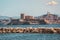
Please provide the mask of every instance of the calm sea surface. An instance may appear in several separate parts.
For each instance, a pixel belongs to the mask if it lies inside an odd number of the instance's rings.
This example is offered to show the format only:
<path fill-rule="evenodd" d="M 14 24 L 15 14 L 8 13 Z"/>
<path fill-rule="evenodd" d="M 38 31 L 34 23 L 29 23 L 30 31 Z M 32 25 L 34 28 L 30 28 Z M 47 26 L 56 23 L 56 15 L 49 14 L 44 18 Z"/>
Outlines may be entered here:
<path fill-rule="evenodd" d="M 60 40 L 60 34 L 45 34 L 33 33 L 3 33 L 1 34 L 0 32 L 0 40 Z M 0 25 L 0 27 L 15 27 L 13 28 L 18 27 L 24 27 L 22 28 L 29 27 L 34 27 L 32 28 L 36 27 L 34 28 L 39 27 L 51 27 L 58 28 L 56 27 L 60 28 L 60 27 L 59 23 L 58 25 L 56 24 L 52 24 L 54 25 L 3 25 L 5 26 Z"/>

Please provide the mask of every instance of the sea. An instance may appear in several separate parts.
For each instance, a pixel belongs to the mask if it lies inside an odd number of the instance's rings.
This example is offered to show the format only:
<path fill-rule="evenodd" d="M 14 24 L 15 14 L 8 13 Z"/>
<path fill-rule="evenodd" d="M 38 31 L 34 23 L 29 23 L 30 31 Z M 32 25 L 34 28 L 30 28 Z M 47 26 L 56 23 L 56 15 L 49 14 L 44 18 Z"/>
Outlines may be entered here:
<path fill-rule="evenodd" d="M 60 40 L 60 34 L 46 34 L 42 33 L 44 34 L 40 33 L 0 33 L 0 40 Z M 39 27 L 43 27 L 48 28 L 46 27 L 51 28 L 49 27 L 56 28 L 60 28 L 60 24 L 50 24 L 46 25 L 0 25 L 0 27 L 14 27 L 12 28 L 20 27 L 24 28 L 29 27 L 38 28 Z"/>

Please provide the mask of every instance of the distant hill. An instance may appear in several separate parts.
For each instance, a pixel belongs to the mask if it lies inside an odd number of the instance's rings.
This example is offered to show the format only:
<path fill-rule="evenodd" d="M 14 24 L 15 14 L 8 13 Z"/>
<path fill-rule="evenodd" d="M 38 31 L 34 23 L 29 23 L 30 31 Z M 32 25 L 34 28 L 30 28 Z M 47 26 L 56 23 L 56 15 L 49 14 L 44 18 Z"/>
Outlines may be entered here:
<path fill-rule="evenodd" d="M 13 16 L 12 18 L 16 19 L 20 19 L 20 17 L 18 16 Z"/>
<path fill-rule="evenodd" d="M 10 17 L 6 16 L 0 16 L 0 20 L 8 19 L 9 21 Z M 20 19 L 20 17 L 18 16 L 14 16 L 11 18 L 16 19 Z"/>
<path fill-rule="evenodd" d="M 7 16 L 0 16 L 0 20 L 9 19 L 11 18 Z"/>

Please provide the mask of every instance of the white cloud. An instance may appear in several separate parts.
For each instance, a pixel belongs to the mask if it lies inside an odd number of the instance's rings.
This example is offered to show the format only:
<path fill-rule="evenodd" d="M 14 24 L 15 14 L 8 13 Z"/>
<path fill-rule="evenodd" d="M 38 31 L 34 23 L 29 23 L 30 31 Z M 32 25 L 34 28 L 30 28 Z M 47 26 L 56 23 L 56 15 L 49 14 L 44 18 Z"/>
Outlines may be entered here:
<path fill-rule="evenodd" d="M 52 2 L 48 2 L 48 5 L 55 5 L 59 4 L 55 1 L 50 1 Z"/>

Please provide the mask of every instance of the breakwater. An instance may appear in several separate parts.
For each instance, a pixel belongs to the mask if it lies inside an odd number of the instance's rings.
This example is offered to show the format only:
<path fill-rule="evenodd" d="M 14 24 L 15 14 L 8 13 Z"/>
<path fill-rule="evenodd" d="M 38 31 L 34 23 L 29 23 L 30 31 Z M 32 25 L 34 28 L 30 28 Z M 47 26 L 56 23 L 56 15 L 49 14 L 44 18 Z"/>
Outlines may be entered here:
<path fill-rule="evenodd" d="M 60 28 L 44 28 L 40 27 L 36 28 L 29 27 L 23 28 L 18 27 L 14 28 L 9 28 L 11 27 L 7 28 L 0 28 L 0 33 L 56 33 L 60 34 Z"/>

